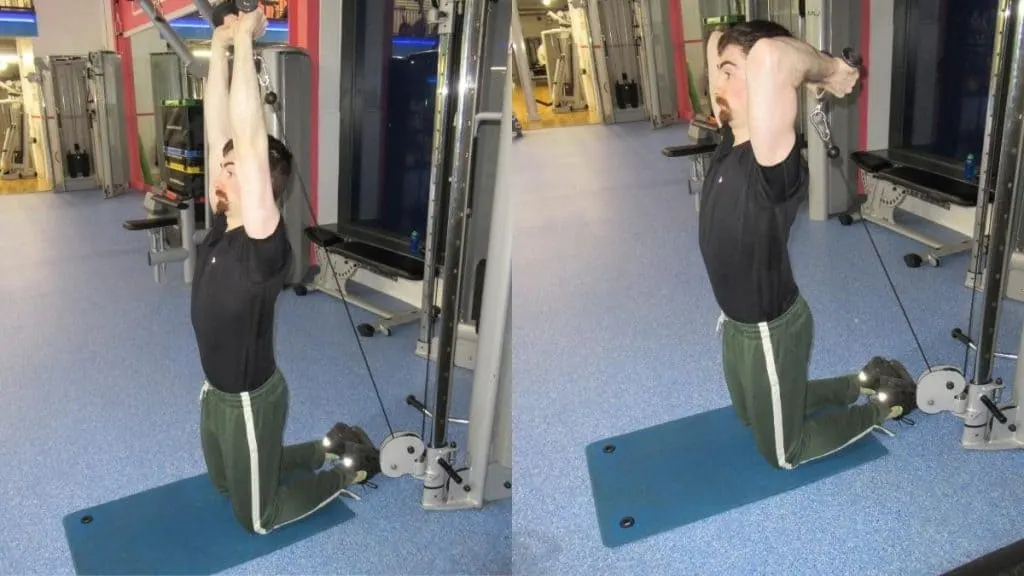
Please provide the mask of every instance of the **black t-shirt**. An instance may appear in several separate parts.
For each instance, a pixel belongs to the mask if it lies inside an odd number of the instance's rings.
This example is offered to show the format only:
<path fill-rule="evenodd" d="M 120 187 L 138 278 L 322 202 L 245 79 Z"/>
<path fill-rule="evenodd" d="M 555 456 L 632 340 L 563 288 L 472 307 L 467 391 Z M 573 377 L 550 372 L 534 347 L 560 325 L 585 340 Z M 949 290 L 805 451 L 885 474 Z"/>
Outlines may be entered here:
<path fill-rule="evenodd" d="M 785 312 L 800 294 L 792 272 L 788 249 L 790 231 L 808 188 L 808 171 L 797 144 L 783 162 L 773 167 L 759 166 L 749 141 L 735 147 L 731 130 L 723 128 L 723 140 L 714 153 L 705 175 L 699 214 L 699 244 L 715 297 L 723 313 L 737 322 L 752 324 L 773 320 Z"/>
<path fill-rule="evenodd" d="M 197 260 L 192 289 L 191 316 L 203 369 L 209 384 L 229 394 L 255 390 L 275 372 L 276 366 L 274 350 L 274 322 L 277 297 L 283 289 L 292 260 L 292 254 L 283 219 L 270 237 L 257 240 L 247 236 L 243 226 L 227 231 L 226 217 L 218 216 L 206 239 L 197 248 Z"/>

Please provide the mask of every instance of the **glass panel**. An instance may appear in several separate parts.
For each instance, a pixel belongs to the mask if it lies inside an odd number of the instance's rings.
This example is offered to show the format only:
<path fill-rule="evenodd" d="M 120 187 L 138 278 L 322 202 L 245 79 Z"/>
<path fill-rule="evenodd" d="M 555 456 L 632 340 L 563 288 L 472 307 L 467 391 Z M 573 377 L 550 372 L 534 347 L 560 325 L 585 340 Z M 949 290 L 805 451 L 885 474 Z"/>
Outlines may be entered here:
<path fill-rule="evenodd" d="M 427 7 L 413 2 L 380 2 L 369 0 L 361 4 L 366 18 L 362 33 L 362 46 L 359 50 L 360 69 L 357 101 L 362 101 L 357 137 L 358 167 L 353 175 L 353 193 L 350 200 L 352 223 L 398 240 L 408 239 L 414 234 L 425 238 L 429 200 L 431 160 L 438 61 L 438 26 L 427 22 Z"/>
<path fill-rule="evenodd" d="M 980 156 L 983 144 L 990 71 L 998 6 L 998 0 L 908 0 L 906 6 L 906 22 L 896 26 L 896 34 L 904 34 L 906 74 L 894 74 L 893 83 L 905 82 L 902 101 L 893 103 L 902 113 L 902 129 L 895 134 L 891 147 L 907 149 L 959 163 L 969 154 Z M 896 65 L 894 71 L 903 67 Z"/>

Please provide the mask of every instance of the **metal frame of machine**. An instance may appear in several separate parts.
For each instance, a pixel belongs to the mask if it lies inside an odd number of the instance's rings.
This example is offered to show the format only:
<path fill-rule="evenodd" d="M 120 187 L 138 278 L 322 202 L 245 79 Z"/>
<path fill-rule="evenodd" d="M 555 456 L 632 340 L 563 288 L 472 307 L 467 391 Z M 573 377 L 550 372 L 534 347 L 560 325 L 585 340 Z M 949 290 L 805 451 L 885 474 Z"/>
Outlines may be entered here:
<path fill-rule="evenodd" d="M 985 250 L 974 251 L 978 260 L 984 259 L 984 275 L 979 283 L 983 288 L 982 315 L 977 342 L 957 328 L 952 334 L 975 352 L 974 373 L 969 382 L 962 371 L 952 366 L 930 367 L 919 379 L 917 403 L 922 411 L 929 414 L 949 412 L 962 419 L 964 426 L 960 441 L 962 448 L 976 450 L 1024 449 L 1024 410 L 1018 409 L 1020 388 L 1024 383 L 1024 364 L 1019 360 L 1024 354 L 1024 338 L 1020 341 L 1018 355 L 996 353 L 996 346 L 1001 309 L 1011 275 L 1005 273 L 1010 265 L 1017 240 L 1012 223 L 1019 221 L 1024 210 L 1024 184 L 1021 180 L 1024 156 L 1020 149 L 1024 131 L 1024 0 L 1002 0 L 996 42 L 999 57 L 993 65 L 993 92 L 1001 93 L 989 101 L 989 117 L 1000 121 L 991 122 L 985 138 L 986 174 L 981 177 L 981 190 L 988 190 L 987 183 L 992 182 L 994 191 L 990 210 L 979 209 L 980 229 L 986 229 L 988 214 L 992 216 Z M 1000 379 L 993 377 L 993 364 L 996 357 L 1018 360 L 1009 400 L 1001 398 L 1006 387 Z"/>
<path fill-rule="evenodd" d="M 492 98 L 481 98 L 488 47 L 507 49 L 508 4 L 480 0 L 462 0 L 461 11 L 443 9 L 440 18 L 447 53 L 457 64 L 457 73 L 439 75 L 447 93 L 456 95 L 450 103 L 454 121 L 449 133 L 450 146 L 435 149 L 432 172 L 451 175 L 443 190 L 448 193 L 447 224 L 443 238 L 447 255 L 439 279 L 441 286 L 436 385 L 431 417 L 433 426 L 429 442 L 412 432 L 397 432 L 381 444 L 382 471 L 393 478 L 408 474 L 423 482 L 422 504 L 426 509 L 447 510 L 482 507 L 488 502 L 511 497 L 511 343 L 508 333 L 511 256 L 511 212 L 509 192 L 498 173 L 508 170 L 508 148 L 512 143 L 510 99 L 502 96 L 502 113 L 480 109 Z M 468 445 L 464 466 L 457 466 L 458 447 L 449 440 L 450 409 L 457 328 L 467 294 L 464 281 L 469 270 L 465 265 L 471 200 L 482 187 L 493 189 L 493 206 L 488 219 L 487 265 L 484 274 L 469 427 Z M 183 44 L 168 38 L 176 36 L 147 0 L 142 0 L 143 6 L 172 47 L 186 62 L 192 58 Z M 496 170 L 478 178 L 479 166 L 489 158 L 473 159 L 479 153 L 498 158 Z M 505 87 L 511 85 L 507 66 L 499 70 L 490 67 L 491 81 Z M 501 129 L 484 134 L 481 125 L 500 121 Z M 490 148 L 480 145 L 490 134 L 501 135 Z M 270 90 L 279 90 L 283 100 L 284 89 L 272 81 Z M 442 2 L 443 7 L 455 8 L 454 2 Z M 443 193 L 440 188 L 433 188 L 432 195 Z M 456 90 L 455 86 L 469 86 L 467 90 Z M 208 4 L 199 12 L 209 14 Z M 205 0 L 194 0 L 198 7 Z"/>

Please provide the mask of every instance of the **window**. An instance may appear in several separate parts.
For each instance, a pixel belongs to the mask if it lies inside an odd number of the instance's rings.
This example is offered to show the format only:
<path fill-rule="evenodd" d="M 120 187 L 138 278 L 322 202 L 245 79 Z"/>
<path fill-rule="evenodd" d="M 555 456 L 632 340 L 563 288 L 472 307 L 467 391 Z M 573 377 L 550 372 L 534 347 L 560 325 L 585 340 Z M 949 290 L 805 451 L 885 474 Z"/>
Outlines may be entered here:
<path fill-rule="evenodd" d="M 895 4 L 890 141 L 890 148 L 908 151 L 949 163 L 961 164 L 970 153 L 980 158 L 983 147 L 991 62 L 993 53 L 999 0 L 896 0 Z"/>
<path fill-rule="evenodd" d="M 389 245 L 407 246 L 411 234 L 425 239 L 429 200 L 439 42 L 437 25 L 427 21 L 427 7 L 407 0 L 356 0 L 352 2 L 354 43 L 350 50 L 350 61 L 341 68 L 351 68 L 351 83 L 342 86 L 343 100 L 353 107 L 349 117 L 352 148 L 341 147 L 342 158 L 339 197 L 339 223 L 370 231 Z M 351 162 L 350 168 L 345 168 L 345 161 Z"/>

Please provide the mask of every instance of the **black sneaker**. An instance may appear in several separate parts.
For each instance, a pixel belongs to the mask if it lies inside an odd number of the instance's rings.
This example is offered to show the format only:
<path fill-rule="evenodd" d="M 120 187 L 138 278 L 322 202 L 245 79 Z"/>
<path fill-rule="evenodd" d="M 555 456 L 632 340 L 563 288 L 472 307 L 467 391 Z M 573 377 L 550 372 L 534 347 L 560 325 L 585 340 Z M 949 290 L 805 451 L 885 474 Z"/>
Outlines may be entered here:
<path fill-rule="evenodd" d="M 910 384 L 914 384 L 915 380 L 900 362 L 876 356 L 872 358 L 858 374 L 859 383 L 862 390 L 870 395 L 878 392 L 881 378 L 886 377 L 904 381 Z"/>
<path fill-rule="evenodd" d="M 343 423 L 338 423 L 324 436 L 323 443 L 326 452 L 340 465 L 352 471 L 353 475 L 360 471 L 365 472 L 366 476 L 356 483 L 365 484 L 372 478 L 381 472 L 379 451 L 365 431 L 358 427 L 350 426 Z"/>
<path fill-rule="evenodd" d="M 888 418 L 912 424 L 914 422 L 907 417 L 918 409 L 916 399 L 916 384 L 912 381 L 882 375 L 878 379 L 878 383 L 875 394 L 871 397 L 871 401 L 889 410 Z"/>

